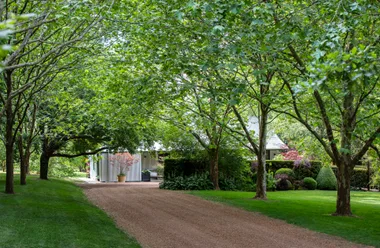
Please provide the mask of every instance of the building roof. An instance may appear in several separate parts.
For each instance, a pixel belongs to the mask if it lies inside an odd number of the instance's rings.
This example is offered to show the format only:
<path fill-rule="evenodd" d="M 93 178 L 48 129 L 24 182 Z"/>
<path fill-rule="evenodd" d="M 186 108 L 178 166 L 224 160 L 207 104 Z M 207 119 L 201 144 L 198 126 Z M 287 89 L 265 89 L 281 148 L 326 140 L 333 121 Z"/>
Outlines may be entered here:
<path fill-rule="evenodd" d="M 276 134 L 272 131 L 268 131 L 267 138 L 266 150 L 273 150 L 286 149 L 288 148 L 286 144 L 279 138 L 277 134 Z M 255 116 L 250 116 L 248 122 L 248 127 L 247 127 L 249 131 L 254 131 L 254 134 L 257 138 L 259 134 L 259 121 L 257 117 Z"/>

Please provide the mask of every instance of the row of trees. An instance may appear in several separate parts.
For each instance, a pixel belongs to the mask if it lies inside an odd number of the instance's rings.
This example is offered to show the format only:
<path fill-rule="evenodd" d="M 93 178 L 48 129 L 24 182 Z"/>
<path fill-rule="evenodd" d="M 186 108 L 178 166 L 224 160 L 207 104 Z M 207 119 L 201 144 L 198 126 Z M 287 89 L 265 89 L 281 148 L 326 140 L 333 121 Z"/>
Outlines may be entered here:
<path fill-rule="evenodd" d="M 379 141 L 380 130 L 379 115 L 379 86 L 378 82 L 379 28 L 376 24 L 379 4 L 372 1 L 349 2 L 335 1 L 287 1 L 283 2 L 259 1 L 196 1 L 182 2 L 168 1 L 141 3 L 137 6 L 141 14 L 133 20 L 137 25 L 130 28 L 132 48 L 139 54 L 141 95 L 160 101 L 162 108 L 157 116 L 189 132 L 208 152 L 210 159 L 210 171 L 215 189 L 218 189 L 218 173 L 217 158 L 218 150 L 225 136 L 232 136 L 249 148 L 259 161 L 256 198 L 266 199 L 265 178 L 265 147 L 268 122 L 280 113 L 301 123 L 317 141 L 329 158 L 338 168 L 338 186 L 336 215 L 351 215 L 350 198 L 350 176 L 352 171 L 371 147 L 375 148 Z M 260 129 L 257 139 L 247 128 L 248 115 L 259 115 Z M 148 91 L 148 87 L 156 92 Z"/>
<path fill-rule="evenodd" d="M 102 1 L 62 1 L 58 3 L 49 1 L 25 1 L 6 1 L 0 5 L 0 19 L 2 23 L 1 40 L 2 48 L 1 52 L 2 58 L 0 89 L 0 113 L 2 138 L 5 149 L 6 184 L 5 193 L 14 194 L 14 161 L 16 154 L 20 163 L 20 183 L 25 186 L 31 153 L 40 152 L 40 179 L 48 179 L 48 167 L 50 158 L 55 157 L 73 158 L 79 156 L 94 154 L 104 149 L 126 148 L 132 151 L 139 145 L 143 136 L 148 137 L 150 133 L 141 131 L 148 125 L 136 125 L 140 118 L 131 118 L 131 112 L 136 105 L 132 104 L 130 95 L 116 96 L 115 79 L 117 83 L 122 74 L 113 42 L 119 38 L 116 34 L 117 26 L 107 20 L 109 16 L 118 11 L 120 7 L 127 8 L 119 4 L 107 4 Z"/>
<path fill-rule="evenodd" d="M 324 151 L 325 155 L 338 167 L 337 215 L 351 215 L 350 200 L 350 175 L 354 167 L 370 149 L 377 150 L 380 135 L 379 112 L 378 58 L 379 48 L 378 3 L 368 0 L 352 3 L 337 1 L 225 1 L 116 1 L 108 5 L 100 1 L 63 1 L 59 3 L 25 0 L 1 5 L 1 22 L 12 21 L 6 34 L 1 33 L 3 61 L 0 98 L 1 102 L 0 116 L 5 147 L 7 172 L 6 193 L 13 193 L 13 158 L 17 146 L 21 164 L 21 182 L 24 183 L 30 156 L 36 146 L 41 153 L 40 178 L 47 179 L 49 158 L 57 156 L 68 158 L 97 152 L 106 148 L 127 148 L 130 152 L 144 140 L 152 140 L 160 119 L 190 134 L 209 155 L 211 176 L 214 188 L 218 189 L 218 157 L 221 146 L 245 146 L 258 160 L 258 178 L 256 198 L 266 199 L 265 150 L 268 125 L 275 117 L 290 118 L 301 124 Z M 249 116 L 259 116 L 260 128 L 258 135 L 248 129 Z"/>

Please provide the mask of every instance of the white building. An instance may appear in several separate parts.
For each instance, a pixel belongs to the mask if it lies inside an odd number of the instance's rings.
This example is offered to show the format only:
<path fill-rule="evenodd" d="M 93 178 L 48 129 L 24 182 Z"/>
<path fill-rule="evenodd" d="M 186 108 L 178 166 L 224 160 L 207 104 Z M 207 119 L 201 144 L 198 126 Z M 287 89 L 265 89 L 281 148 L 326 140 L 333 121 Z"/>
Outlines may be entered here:
<path fill-rule="evenodd" d="M 133 162 L 131 166 L 129 166 L 126 175 L 126 182 L 137 182 L 142 180 L 142 171 L 147 170 L 156 170 L 158 163 L 158 155 L 157 151 L 161 149 L 161 146 L 157 143 L 155 143 L 151 151 L 142 151 L 139 153 L 133 155 Z M 101 152 L 99 157 L 93 156 L 90 157 L 90 178 L 93 180 L 97 180 L 103 182 L 117 182 L 117 176 L 120 171 L 119 167 L 112 165 L 111 158 L 113 154 L 112 152 Z M 156 173 L 151 173 L 151 176 L 155 174 Z"/>
<path fill-rule="evenodd" d="M 284 150 L 288 149 L 287 145 L 279 138 L 277 134 L 276 134 L 272 131 L 269 130 L 267 135 L 266 154 L 266 159 L 268 160 L 272 160 L 276 155 L 280 154 Z M 257 117 L 253 116 L 251 116 L 248 121 L 248 127 L 247 127 L 249 131 L 253 131 L 255 132 L 255 136 L 258 137 L 259 135 L 259 121 Z"/>

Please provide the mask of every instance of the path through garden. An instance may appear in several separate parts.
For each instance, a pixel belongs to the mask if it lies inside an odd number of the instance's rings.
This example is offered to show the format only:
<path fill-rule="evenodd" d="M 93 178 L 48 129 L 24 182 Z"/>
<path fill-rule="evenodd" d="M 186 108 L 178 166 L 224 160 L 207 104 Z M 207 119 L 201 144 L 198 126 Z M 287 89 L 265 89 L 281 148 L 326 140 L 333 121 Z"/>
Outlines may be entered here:
<path fill-rule="evenodd" d="M 351 243 L 340 238 L 319 233 L 292 225 L 280 220 L 273 219 L 257 213 L 248 212 L 240 209 L 209 201 L 181 192 L 162 190 L 158 189 L 157 183 L 129 183 L 123 184 L 106 183 L 102 184 L 82 184 L 88 198 L 114 218 L 118 226 L 134 236 L 143 247 L 230 247 L 333 247 L 364 247 L 359 245 Z"/>

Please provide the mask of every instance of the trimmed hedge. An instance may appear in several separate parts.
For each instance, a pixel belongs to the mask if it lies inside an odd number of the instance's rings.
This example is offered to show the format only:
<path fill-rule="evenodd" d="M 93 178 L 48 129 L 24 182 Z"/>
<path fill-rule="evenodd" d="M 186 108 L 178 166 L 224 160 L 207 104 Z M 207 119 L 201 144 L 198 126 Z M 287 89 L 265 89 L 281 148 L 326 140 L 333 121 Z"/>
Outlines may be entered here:
<path fill-rule="evenodd" d="M 322 167 L 318 175 L 316 180 L 317 182 L 318 189 L 325 190 L 336 190 L 337 184 L 337 180 L 335 175 L 331 167 L 329 166 L 325 166 L 323 167 Z"/>
<path fill-rule="evenodd" d="M 358 166 L 357 168 L 356 166 L 352 172 L 351 179 L 351 187 L 356 188 L 366 188 L 370 182 L 368 179 L 368 175 L 367 168 L 363 166 Z M 335 175 L 336 177 L 337 175 L 337 167 L 335 166 L 333 167 L 332 168 Z M 372 170 L 370 170 L 370 178 L 372 178 L 374 171 Z"/>
<path fill-rule="evenodd" d="M 305 188 L 309 190 L 315 190 L 317 187 L 317 181 L 310 177 L 307 177 L 303 179 L 303 184 L 304 188 Z"/>
<path fill-rule="evenodd" d="M 188 177 L 197 174 L 203 174 L 205 173 L 209 170 L 207 169 L 209 165 L 207 161 L 202 160 L 186 159 L 165 159 L 164 164 L 164 180 L 167 180 L 171 178 L 182 177 Z"/>
<path fill-rule="evenodd" d="M 229 190 L 252 191 L 254 190 L 254 183 L 253 178 L 254 174 L 251 170 L 248 161 L 241 156 L 236 151 L 222 150 L 219 155 L 219 185 L 222 190 Z M 187 178 L 199 175 L 209 174 L 209 165 L 208 158 L 200 156 L 198 159 L 179 158 L 175 159 L 165 159 L 164 164 L 164 181 L 168 181 L 168 187 L 164 184 L 163 188 L 169 188 L 171 189 L 184 187 L 187 188 L 187 186 L 181 186 L 182 184 L 186 185 Z"/>
<path fill-rule="evenodd" d="M 159 187 L 160 189 L 179 190 L 211 190 L 213 189 L 213 185 L 207 173 L 200 175 L 195 175 L 187 177 L 184 177 L 180 176 L 171 178 L 164 181 L 160 183 Z"/>
<path fill-rule="evenodd" d="M 368 179 L 368 174 L 367 169 L 361 168 L 354 168 L 354 169 L 351 176 L 351 187 L 358 188 L 366 188 L 370 182 Z M 372 174 L 370 170 L 370 179 Z"/>
<path fill-rule="evenodd" d="M 313 177 L 315 180 L 323 164 L 319 161 L 308 161 L 309 165 L 310 166 L 303 164 L 295 165 L 295 161 L 291 160 L 267 160 L 266 163 L 266 168 L 268 172 L 270 171 L 274 172 L 278 170 L 278 169 L 285 168 L 293 169 L 294 173 L 294 176 L 295 180 L 301 180 L 306 177 Z"/>

